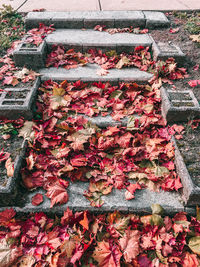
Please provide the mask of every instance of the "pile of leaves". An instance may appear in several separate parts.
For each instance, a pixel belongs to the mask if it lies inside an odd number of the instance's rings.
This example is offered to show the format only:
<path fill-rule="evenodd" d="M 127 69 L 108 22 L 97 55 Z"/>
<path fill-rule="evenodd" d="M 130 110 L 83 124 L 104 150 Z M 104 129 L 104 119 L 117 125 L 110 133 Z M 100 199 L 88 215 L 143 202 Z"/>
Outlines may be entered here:
<path fill-rule="evenodd" d="M 18 40 L 17 41 L 13 42 L 11 46 L 8 50 L 6 55 L 1 58 L 0 59 L 0 65 L 1 63 L 0 72 L 0 79 L 2 86 L 3 87 L 8 85 L 11 86 L 15 86 L 19 84 L 20 83 L 28 83 L 34 81 L 39 74 L 35 72 L 24 67 L 25 68 L 20 68 L 16 67 L 14 62 L 12 59 L 12 54 L 15 49 L 19 44 L 22 41 Z M 45 26 L 44 24 L 40 24 L 38 28 L 31 29 L 31 30 L 27 32 L 27 36 L 26 41 L 27 44 L 33 46 L 39 46 L 45 37 L 53 31 L 54 31 L 54 27 L 53 29 L 52 26 Z M 19 34 L 18 39 L 19 39 L 20 35 Z"/>
<path fill-rule="evenodd" d="M 26 161 L 26 167 L 21 171 L 24 184 L 27 188 L 32 190 L 39 187 L 43 187 L 47 191 L 46 196 L 51 199 L 51 207 L 57 203 L 65 204 L 68 200 L 67 188 L 70 181 L 80 181 L 89 182 L 89 188 L 85 195 L 90 202 L 92 206 L 100 207 L 103 203 L 101 196 L 109 193 L 114 189 L 126 189 L 125 196 L 127 200 L 133 199 L 135 190 L 147 187 L 151 190 L 158 191 L 160 187 L 164 190 L 177 190 L 182 187 L 180 180 L 175 171 L 174 160 L 174 148 L 170 140 L 172 135 L 181 133 L 185 127 L 175 125 L 171 127 L 167 126 L 160 113 L 160 94 L 159 89 L 153 89 L 148 85 L 138 85 L 134 83 L 127 84 L 123 83 L 116 86 L 105 83 L 94 83 L 90 85 L 79 81 L 72 83 L 65 81 L 60 84 L 47 80 L 40 89 L 40 94 L 37 101 L 39 119 L 32 122 L 25 122 L 24 127 L 20 130 L 20 134 L 29 140 L 29 149 Z M 88 122 L 89 118 L 98 115 L 105 116 L 110 115 L 114 121 L 119 121 L 123 118 L 127 120 L 127 125 L 112 126 L 102 129 Z M 42 201 L 42 196 L 38 194 L 33 200 L 34 204 Z"/>
<path fill-rule="evenodd" d="M 148 215 L 140 217 L 134 214 L 123 215 L 118 212 L 98 215 L 93 215 L 86 211 L 73 213 L 71 210 L 67 209 L 61 218 L 52 219 L 43 213 L 30 214 L 28 217 L 23 217 L 20 219 L 15 218 L 15 211 L 12 209 L 8 209 L 0 213 L 0 243 L 1 247 L 0 254 L 0 261 L 1 267 L 14 266 L 19 267 L 26 266 L 43 267 L 48 266 L 55 267 L 72 266 L 109 267 L 132 266 L 164 267 L 165 266 L 176 267 L 180 266 L 187 267 L 198 267 L 200 263 L 199 254 L 200 256 L 200 229 L 199 212 L 197 218 L 188 216 L 183 212 L 176 214 L 173 218 L 161 216 L 162 208 L 155 203 L 152 207 L 152 215 Z"/>
<path fill-rule="evenodd" d="M 51 53 L 47 55 L 46 67 L 62 67 L 68 69 L 75 68 L 79 66 L 83 66 L 89 63 L 93 64 L 94 63 L 100 65 L 101 69 L 97 71 L 97 74 L 102 75 L 106 75 L 109 69 L 115 68 L 120 69 L 126 67 L 136 67 L 143 71 L 147 71 L 154 74 L 154 76 L 150 83 L 157 87 L 161 87 L 162 82 L 172 84 L 172 80 L 183 79 L 187 77 L 186 68 L 178 68 L 176 63 L 174 59 L 170 58 L 164 62 L 165 61 L 153 61 L 148 47 L 139 46 L 135 48 L 134 52 L 129 54 L 124 53 L 118 54 L 113 50 L 104 53 L 100 50 L 93 49 L 89 49 L 88 53 L 84 54 L 76 52 L 72 49 L 65 51 L 64 47 L 53 45 Z"/>
<path fill-rule="evenodd" d="M 147 29 L 133 28 L 133 26 L 124 28 L 108 28 L 104 25 L 96 25 L 94 28 L 94 30 L 102 32 L 103 31 L 110 33 L 108 34 L 123 33 L 129 33 L 140 34 L 144 34 L 148 33 L 149 30 Z"/>
<path fill-rule="evenodd" d="M 25 34 L 24 26 L 23 17 L 15 11 L 13 10 L 11 6 L 3 5 L 3 8 L 0 9 L 0 54 L 2 54 L 11 46 L 13 42 L 17 40 Z"/>

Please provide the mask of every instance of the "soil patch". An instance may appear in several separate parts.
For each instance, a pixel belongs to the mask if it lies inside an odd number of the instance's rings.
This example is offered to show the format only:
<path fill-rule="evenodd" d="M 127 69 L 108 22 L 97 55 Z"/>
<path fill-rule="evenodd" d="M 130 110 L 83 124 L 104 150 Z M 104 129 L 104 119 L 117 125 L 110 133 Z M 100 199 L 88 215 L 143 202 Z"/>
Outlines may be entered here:
<path fill-rule="evenodd" d="M 184 136 L 183 134 L 183 139 L 177 140 L 177 144 L 181 153 L 187 168 L 193 181 L 195 185 L 200 186 L 200 148 L 199 150 L 200 144 L 200 125 L 197 129 L 193 130 L 188 126 L 186 126 L 186 130 Z"/>
<path fill-rule="evenodd" d="M 192 69 L 198 64 L 200 64 L 200 44 L 196 43 L 195 43 L 189 38 L 192 33 L 191 33 L 187 30 L 185 25 L 187 21 L 186 18 L 178 18 L 171 14 L 167 17 L 170 19 L 171 23 L 171 28 L 179 28 L 179 29 L 177 33 L 170 33 L 169 29 L 154 30 L 150 31 L 150 33 L 156 42 L 159 42 L 174 43 L 176 46 L 177 44 L 186 55 L 186 57 L 185 61 L 181 67 L 183 67 L 187 68 L 187 71 L 189 75 L 189 77 L 183 80 L 180 80 L 174 81 L 174 84 L 178 90 L 192 89 L 195 95 L 200 102 L 200 88 L 198 87 L 191 88 L 188 84 L 188 81 L 193 80 L 199 80 L 200 76 L 199 69 L 197 70 Z M 173 86 L 165 84 L 167 85 L 164 86 L 172 88 L 171 87 Z M 198 17 L 198 13 L 196 16 Z M 196 34 L 198 33 L 197 31 Z"/>
<path fill-rule="evenodd" d="M 23 142 L 23 138 L 16 135 L 11 135 L 11 136 L 8 140 L 4 140 L 0 134 L 0 152 L 3 148 L 5 153 L 6 152 L 10 153 L 11 159 L 12 157 L 12 162 L 15 162 L 16 158 L 20 153 L 22 144 Z M 6 186 L 7 178 L 7 172 L 5 166 L 5 161 L 0 163 L 0 186 Z"/>

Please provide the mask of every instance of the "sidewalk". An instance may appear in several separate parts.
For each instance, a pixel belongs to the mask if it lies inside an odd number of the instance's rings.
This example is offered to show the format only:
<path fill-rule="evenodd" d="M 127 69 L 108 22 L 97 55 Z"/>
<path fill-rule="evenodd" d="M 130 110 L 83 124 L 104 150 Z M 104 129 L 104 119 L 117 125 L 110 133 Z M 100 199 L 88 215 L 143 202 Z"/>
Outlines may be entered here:
<path fill-rule="evenodd" d="M 31 11 L 35 9 L 44 9 L 47 11 L 76 11 L 89 10 L 87 11 L 96 10 L 158 10 L 162 11 L 177 10 L 200 10 L 200 0 L 175 0 L 171 1 L 167 0 L 160 0 L 158 3 L 158 0 L 56 0 L 58 1 L 52 0 L 0 0 L 0 8 L 3 4 L 10 5 L 15 9 L 18 9 L 19 12 L 27 12 Z"/>

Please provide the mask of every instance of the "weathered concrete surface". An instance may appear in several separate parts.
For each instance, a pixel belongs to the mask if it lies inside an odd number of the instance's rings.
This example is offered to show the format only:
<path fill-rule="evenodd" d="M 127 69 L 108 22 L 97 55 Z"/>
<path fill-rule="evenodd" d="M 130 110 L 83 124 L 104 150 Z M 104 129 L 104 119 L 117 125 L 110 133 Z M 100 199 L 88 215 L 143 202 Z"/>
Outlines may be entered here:
<path fill-rule="evenodd" d="M 161 94 L 162 102 L 161 109 L 163 117 L 168 121 L 166 122 L 180 122 L 187 121 L 192 118 L 199 117 L 200 115 L 200 106 L 197 99 L 196 98 L 193 93 L 192 90 L 176 91 L 171 90 L 167 90 L 163 87 L 161 87 L 160 92 L 161 90 Z M 175 99 L 171 99 L 170 95 L 173 95 L 171 94 L 177 95 Z M 184 99 L 184 95 L 188 95 L 190 99 Z"/>
<path fill-rule="evenodd" d="M 33 113 L 32 108 L 36 98 L 37 90 L 40 84 L 40 78 L 38 77 L 34 83 L 32 87 L 17 88 L 8 88 L 4 91 L 0 93 L 0 116 L 5 117 L 9 119 L 16 119 L 22 116 L 26 119 L 32 119 L 33 115 Z M 11 97 L 13 93 L 13 95 L 16 93 L 20 93 L 20 92 L 24 94 L 24 97 L 19 98 Z"/>
<path fill-rule="evenodd" d="M 166 60 L 171 57 L 173 57 L 174 58 L 176 62 L 181 64 L 183 63 L 185 59 L 185 55 L 180 48 L 176 45 L 172 43 L 168 44 L 170 43 L 157 42 L 159 43 L 153 42 L 152 48 L 153 52 L 153 57 L 155 61 L 160 60 Z"/>
<path fill-rule="evenodd" d="M 114 49 L 118 52 L 126 52 L 134 51 L 134 48 L 138 46 L 151 47 L 152 43 L 152 38 L 147 34 L 118 33 L 112 35 L 106 32 L 102 32 L 91 30 L 80 30 L 78 29 L 74 30 L 68 29 L 62 30 L 64 29 L 59 29 L 50 34 L 46 38 L 46 42 L 49 47 L 56 44 L 58 45 L 62 45 L 69 49 L 74 47 L 80 51 L 86 51 L 90 48 L 106 49 L 106 50 L 110 49 Z"/>
<path fill-rule="evenodd" d="M 151 29 L 159 27 L 168 27 L 170 24 L 169 20 L 167 18 L 164 13 L 160 12 L 148 11 L 144 11 L 144 15 L 146 20 L 146 27 Z"/>
<path fill-rule="evenodd" d="M 199 2 L 198 0 L 175 0 L 171 1 L 167 0 L 163 0 L 158 2 L 157 0 L 108 0 L 100 0 L 102 10 L 157 10 L 161 11 L 180 10 L 189 10 L 200 9 Z"/>
<path fill-rule="evenodd" d="M 161 205 L 165 209 L 166 213 L 171 215 L 177 212 L 184 210 L 184 207 L 179 200 L 181 199 L 178 193 L 166 192 L 162 191 L 158 193 L 159 192 L 152 192 L 146 189 L 144 190 L 140 190 L 135 193 L 135 198 L 129 201 L 125 200 L 125 195 L 124 197 L 125 190 L 113 190 L 109 195 L 101 197 L 104 201 L 104 205 L 100 208 L 96 208 L 91 206 L 89 201 L 83 196 L 84 191 L 88 189 L 88 183 L 84 182 L 77 182 L 75 183 L 71 183 L 67 191 L 69 195 L 69 200 L 66 204 L 59 206 L 60 205 L 50 208 L 50 201 L 44 194 L 44 192 L 42 189 L 35 192 L 30 192 L 25 198 L 26 204 L 23 208 L 16 207 L 16 211 L 24 213 L 35 212 L 41 211 L 53 214 L 62 214 L 64 210 L 68 207 L 75 211 L 80 211 L 87 210 L 98 213 L 105 212 L 111 212 L 117 210 L 123 212 L 134 212 L 139 214 L 143 214 L 150 213 L 152 204 L 157 203 Z M 44 196 L 44 202 L 40 205 L 36 207 L 31 204 L 31 198 L 38 192 L 42 193 Z"/>
<path fill-rule="evenodd" d="M 129 26 L 138 27 L 145 27 L 146 21 L 143 11 L 85 11 L 81 12 L 77 11 L 75 12 L 30 12 L 26 17 L 25 23 L 27 28 L 37 27 L 40 22 L 45 23 L 49 25 L 53 23 L 55 28 L 75 28 L 79 29 L 83 28 L 95 28 L 93 27 L 99 24 L 109 27 L 131 27 Z"/>
<path fill-rule="evenodd" d="M 47 48 L 46 43 L 44 40 L 38 47 L 27 47 L 27 44 L 26 39 L 28 36 L 24 38 L 23 39 L 22 41 L 18 46 L 15 50 L 14 49 L 13 56 L 16 66 L 24 67 L 25 66 L 28 68 L 33 69 L 42 68 L 40 67 L 45 67 L 45 61 L 47 52 Z"/>
<path fill-rule="evenodd" d="M 108 81 L 111 82 L 128 81 L 132 81 L 143 82 L 147 81 L 152 78 L 153 75 L 149 73 L 138 70 L 140 69 L 134 68 L 114 69 L 110 69 L 108 74 L 104 76 L 100 76 L 96 73 L 100 68 L 101 67 L 94 64 L 89 64 L 85 66 L 73 69 L 67 70 L 63 68 L 58 68 L 60 69 L 54 68 L 42 69 L 40 70 L 41 78 L 42 81 L 50 79 L 59 81 L 66 80 L 73 81 L 80 80 L 88 82 L 96 81 L 100 81 L 104 82 Z"/>
<path fill-rule="evenodd" d="M 185 164 L 182 156 L 178 148 L 175 138 L 173 138 L 173 142 L 175 147 L 175 160 L 176 170 L 180 178 L 183 185 L 182 194 L 183 199 L 187 206 L 192 206 L 199 205 L 200 203 L 200 187 L 194 184 L 190 175 Z"/>

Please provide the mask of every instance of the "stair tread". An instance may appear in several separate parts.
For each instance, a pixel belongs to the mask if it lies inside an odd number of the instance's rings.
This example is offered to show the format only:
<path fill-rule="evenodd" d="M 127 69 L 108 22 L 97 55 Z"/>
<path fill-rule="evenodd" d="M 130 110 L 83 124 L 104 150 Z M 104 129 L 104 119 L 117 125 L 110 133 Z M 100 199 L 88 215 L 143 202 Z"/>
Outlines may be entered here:
<path fill-rule="evenodd" d="M 104 76 L 100 76 L 96 73 L 100 68 L 101 67 L 95 64 L 88 64 L 85 66 L 67 70 L 63 68 L 53 68 L 55 67 L 48 68 L 44 68 L 39 71 L 41 75 L 41 79 L 44 81 L 45 80 L 51 79 L 60 81 L 61 80 L 69 80 L 73 81 L 77 80 L 90 81 L 110 81 L 110 82 L 114 81 L 118 82 L 119 81 L 134 81 L 143 82 L 147 81 L 153 77 L 153 75 L 149 73 L 142 71 L 141 71 L 137 68 L 110 69 L 108 70 L 108 74 Z"/>
<path fill-rule="evenodd" d="M 144 34 L 122 33 L 117 33 L 112 35 L 107 32 L 103 32 L 91 30 L 71 29 L 57 29 L 57 30 L 47 36 L 46 40 L 47 44 L 60 44 L 79 45 L 88 46 L 86 45 L 101 46 L 112 45 L 116 45 L 121 46 L 119 45 L 146 46 L 144 47 L 153 45 L 152 44 L 152 39 L 149 34 Z"/>
<path fill-rule="evenodd" d="M 125 200 L 125 189 L 119 190 L 113 189 L 111 193 L 101 197 L 104 201 L 104 205 L 100 208 L 96 208 L 91 206 L 89 201 L 83 196 L 84 191 L 88 189 L 89 183 L 87 182 L 75 182 L 71 183 L 67 191 L 69 195 L 69 199 L 66 204 L 54 206 L 53 208 L 50 208 L 50 201 L 45 195 L 44 190 L 38 189 L 32 192 L 28 192 L 24 197 L 26 200 L 26 204 L 22 207 L 15 207 L 16 211 L 24 213 L 33 212 L 45 212 L 59 214 L 66 210 L 67 206 L 75 211 L 89 210 L 99 212 L 104 212 L 117 210 L 123 212 L 128 212 L 145 213 L 151 212 L 151 205 L 156 203 L 161 205 L 165 210 L 167 214 L 179 212 L 184 210 L 184 206 L 180 201 L 180 195 L 176 192 L 168 192 L 161 190 L 158 192 L 154 192 L 147 189 L 140 190 L 135 192 L 135 198 L 131 200 Z M 32 197 L 37 193 L 41 193 L 44 197 L 44 201 L 41 205 L 37 206 L 32 206 L 31 201 Z"/>

